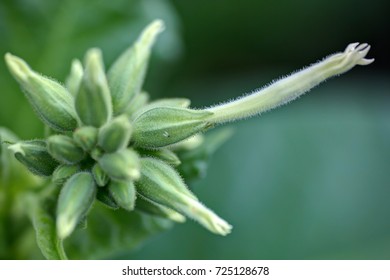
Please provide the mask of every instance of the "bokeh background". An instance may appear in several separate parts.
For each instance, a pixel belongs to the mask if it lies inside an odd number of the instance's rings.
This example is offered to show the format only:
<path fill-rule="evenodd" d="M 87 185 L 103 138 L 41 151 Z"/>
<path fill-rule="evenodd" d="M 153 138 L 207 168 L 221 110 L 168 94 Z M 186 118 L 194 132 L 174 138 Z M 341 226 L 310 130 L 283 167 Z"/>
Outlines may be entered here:
<path fill-rule="evenodd" d="M 111 256 L 114 258 L 147 259 L 390 259 L 390 83 L 389 52 L 390 8 L 387 0 L 360 1 L 356 0 L 283 1 L 255 0 L 228 1 L 130 0 L 91 1 L 85 0 L 0 0 L 0 54 L 11 52 L 27 60 L 36 70 L 63 81 L 67 74 L 72 57 L 82 58 L 89 46 L 103 48 L 107 65 L 135 39 L 141 29 L 154 18 L 162 18 L 166 23 L 166 29 L 156 45 L 145 87 L 154 97 L 177 96 L 190 98 L 194 107 L 202 107 L 233 98 L 262 86 L 277 78 L 310 64 L 333 52 L 341 51 L 351 42 L 369 42 L 372 46 L 369 57 L 375 57 L 375 63 L 366 67 L 357 67 L 347 74 L 329 81 L 293 103 L 251 119 L 227 125 L 235 129 L 234 136 L 214 155 L 207 177 L 191 185 L 202 201 L 234 226 L 233 232 L 226 237 L 215 236 L 191 221 L 151 238 L 134 251 Z M 0 62 L 0 125 L 10 128 L 25 140 L 43 136 L 43 127 L 6 69 L 4 62 Z"/>

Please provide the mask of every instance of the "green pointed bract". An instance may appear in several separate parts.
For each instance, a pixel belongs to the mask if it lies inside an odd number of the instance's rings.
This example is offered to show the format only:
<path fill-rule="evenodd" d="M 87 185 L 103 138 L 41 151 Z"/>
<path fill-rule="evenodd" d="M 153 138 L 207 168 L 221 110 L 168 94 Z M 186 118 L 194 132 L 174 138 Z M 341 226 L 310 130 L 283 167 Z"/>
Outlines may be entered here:
<path fill-rule="evenodd" d="M 151 102 L 143 107 L 139 107 L 139 109 L 132 115 L 132 119 L 135 119 L 141 115 L 145 112 L 152 109 L 160 107 L 165 107 L 184 108 L 188 108 L 191 103 L 190 99 L 184 98 L 163 98 Z"/>
<path fill-rule="evenodd" d="M 126 148 L 129 142 L 132 132 L 132 128 L 127 116 L 125 115 L 121 115 L 111 120 L 108 124 L 107 122 L 99 131 L 98 142 L 99 146 L 104 150 L 109 153 L 115 152 L 115 151 Z"/>
<path fill-rule="evenodd" d="M 95 198 L 96 190 L 97 189 L 93 178 L 91 174 L 86 172 L 81 172 L 76 174 L 75 174 L 67 180 L 59 195 L 57 206 L 57 218 L 56 222 L 57 226 L 57 233 L 60 239 L 64 239 L 70 235 L 80 220 L 86 215 L 92 204 Z"/>
<path fill-rule="evenodd" d="M 47 149 L 51 156 L 60 162 L 66 164 L 72 164 L 80 162 L 85 157 L 85 153 L 83 149 L 78 146 L 73 139 L 68 136 L 62 135 L 53 135 L 48 138 L 47 143 Z"/>
<path fill-rule="evenodd" d="M 126 210 L 131 211 L 133 210 L 135 206 L 136 196 L 136 192 L 134 184 L 131 180 L 126 180 L 128 181 L 111 181 L 109 184 L 108 189 L 111 195 L 117 204 L 122 208 Z"/>
<path fill-rule="evenodd" d="M 143 212 L 156 216 L 168 219 L 180 223 L 182 223 L 186 221 L 186 217 L 177 212 L 160 204 L 154 202 L 141 195 L 138 194 L 137 197 L 136 205 L 136 209 Z"/>
<path fill-rule="evenodd" d="M 102 169 L 99 164 L 96 163 L 93 167 L 92 169 L 92 173 L 96 183 L 99 187 L 103 187 L 106 186 L 109 181 L 109 177 L 107 175 Z"/>
<path fill-rule="evenodd" d="M 90 49 L 86 55 L 86 65 L 84 75 L 78 92 L 75 98 L 75 109 L 82 124 L 89 126 L 99 127 L 107 122 L 112 117 L 112 110 L 111 97 L 105 74 L 101 51 L 97 49 Z"/>
<path fill-rule="evenodd" d="M 113 180 L 124 180 L 122 181 L 131 180 L 135 180 L 139 179 L 140 175 L 140 165 L 139 158 L 137 153 L 130 149 L 125 149 L 113 153 L 105 154 L 98 159 L 98 162 L 103 171 Z"/>
<path fill-rule="evenodd" d="M 134 45 L 125 51 L 114 63 L 108 73 L 108 81 L 112 96 L 113 107 L 114 115 L 118 115 L 124 113 L 130 102 L 141 90 L 145 75 L 152 47 L 158 34 L 163 30 L 163 22 L 159 20 L 156 20 L 146 27 Z"/>
<path fill-rule="evenodd" d="M 73 106 L 73 97 L 64 87 L 54 80 L 47 78 L 33 71 L 26 62 L 19 58 L 8 53 L 5 56 L 6 63 L 11 73 L 20 85 L 24 91 L 25 95 L 37 114 L 45 124 L 58 131 L 72 131 L 77 125 L 76 115 Z"/>
<path fill-rule="evenodd" d="M 200 111 L 182 108 L 159 107 L 161 108 L 155 108 L 145 112 L 134 121 L 133 128 L 133 140 L 136 146 L 148 148 L 155 148 L 162 147 L 176 143 L 202 131 L 210 127 L 210 123 L 206 119 L 213 114 L 204 110 Z"/>
<path fill-rule="evenodd" d="M 70 93 L 75 97 L 78 92 L 83 75 L 84 70 L 81 63 L 78 59 L 74 59 L 72 62 L 71 69 L 69 76 L 67 78 L 65 83 L 66 87 Z"/>
<path fill-rule="evenodd" d="M 21 141 L 11 145 L 8 147 L 14 154 L 16 159 L 24 165 L 33 173 L 37 175 L 44 176 L 50 176 L 58 165 L 58 162 L 54 160 L 48 152 L 46 146 L 46 142 L 42 140 L 34 140 L 30 141 Z"/>
<path fill-rule="evenodd" d="M 104 187 L 106 188 L 98 188 L 96 196 L 96 199 L 100 202 L 105 206 L 111 209 L 115 210 L 119 208 L 118 204 L 115 201 L 111 195 L 108 190 L 108 188 Z"/>
<path fill-rule="evenodd" d="M 61 164 L 63 165 L 59 165 L 54 171 L 52 175 L 52 182 L 57 185 L 60 186 L 62 186 L 66 181 L 69 178 L 76 173 L 80 171 L 80 166 L 78 165 L 71 165 Z"/>
<path fill-rule="evenodd" d="M 175 173 L 167 173 L 168 169 L 159 160 L 144 158 L 141 161 L 141 178 L 136 182 L 137 192 L 149 199 L 155 202 L 175 210 L 197 221 L 206 228 L 212 232 L 217 234 L 224 235 L 230 233 L 232 227 L 225 221 L 216 215 L 214 212 L 207 208 L 192 196 L 186 194 L 185 192 L 181 191 L 185 186 L 180 177 Z"/>
<path fill-rule="evenodd" d="M 77 128 L 73 134 L 73 139 L 77 145 L 83 149 L 83 150 L 88 152 L 90 151 L 96 146 L 97 142 L 98 134 L 98 130 L 96 127 L 90 126 L 82 126 L 84 127 Z"/>
<path fill-rule="evenodd" d="M 167 148 L 162 148 L 160 149 L 150 150 L 144 149 L 140 149 L 136 150 L 140 153 L 141 156 L 146 156 L 154 158 L 160 159 L 172 166 L 177 166 L 181 164 L 181 162 L 179 158 L 174 152 Z"/>

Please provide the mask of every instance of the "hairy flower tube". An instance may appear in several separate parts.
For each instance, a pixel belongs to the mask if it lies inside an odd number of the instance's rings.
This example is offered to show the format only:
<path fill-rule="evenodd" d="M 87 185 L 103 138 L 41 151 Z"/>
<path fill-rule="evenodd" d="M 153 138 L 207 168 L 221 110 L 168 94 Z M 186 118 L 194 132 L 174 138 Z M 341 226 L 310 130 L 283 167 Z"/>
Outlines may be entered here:
<path fill-rule="evenodd" d="M 8 53 L 5 59 L 10 72 L 23 89 L 26 97 L 39 117 L 52 132 L 45 139 L 17 142 L 8 146 L 16 158 L 34 174 L 51 178 L 52 182 L 61 189 L 57 197 L 56 228 L 59 239 L 65 239 L 73 232 L 78 223 L 86 218 L 93 204 L 98 201 L 113 209 L 122 208 L 128 211 L 142 211 L 181 223 L 188 217 L 197 221 L 211 232 L 222 235 L 228 234 L 232 227 L 200 202 L 196 195 L 189 189 L 183 179 L 185 174 L 200 175 L 203 171 L 199 161 L 205 153 L 213 150 L 226 138 L 226 134 L 210 140 L 201 138 L 200 134 L 218 124 L 255 115 L 293 100 L 328 78 L 345 72 L 357 65 L 368 65 L 374 60 L 365 58 L 369 50 L 368 44 L 350 44 L 343 52 L 334 54 L 315 64 L 275 82 L 260 90 L 232 101 L 203 109 L 190 109 L 190 100 L 183 98 L 161 99 L 149 102 L 149 95 L 141 90 L 152 47 L 158 34 L 163 30 L 163 22 L 156 20 L 146 27 L 136 42 L 117 59 L 107 72 L 104 67 L 101 50 L 93 48 L 86 53 L 84 63 L 74 59 L 65 86 L 32 70 L 25 61 Z"/>

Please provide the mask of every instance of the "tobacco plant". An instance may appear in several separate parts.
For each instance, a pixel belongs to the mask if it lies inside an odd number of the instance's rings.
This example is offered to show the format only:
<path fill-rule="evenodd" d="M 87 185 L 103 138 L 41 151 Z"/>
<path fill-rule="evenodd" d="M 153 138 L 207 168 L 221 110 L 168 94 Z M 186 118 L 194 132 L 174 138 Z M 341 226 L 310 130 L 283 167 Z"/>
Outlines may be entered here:
<path fill-rule="evenodd" d="M 169 98 L 149 101 L 149 96 L 142 87 L 152 46 L 157 36 L 163 29 L 163 23 L 158 20 L 147 26 L 135 43 L 121 55 L 106 72 L 101 51 L 95 48 L 88 50 L 83 63 L 76 59 L 72 63 L 71 71 L 64 85 L 32 70 L 25 61 L 9 53 L 5 55 L 5 61 L 12 75 L 20 85 L 28 101 L 47 128 L 45 139 L 19 141 L 9 133 L 2 130 L 3 141 L 18 161 L 24 165 L 31 173 L 51 180 L 37 190 L 25 192 L 21 198 L 29 214 L 36 232 L 37 242 L 45 257 L 67 259 L 63 243 L 76 229 L 88 227 L 88 217 L 96 204 L 104 205 L 112 214 L 113 220 L 119 211 L 138 211 L 176 222 L 184 222 L 187 217 L 196 221 L 213 233 L 223 235 L 230 233 L 233 227 L 200 202 L 198 198 L 187 186 L 183 179 L 193 179 L 202 174 L 207 158 L 229 135 L 229 131 L 222 131 L 205 138 L 202 133 L 222 123 L 250 117 L 289 102 L 330 77 L 344 73 L 357 65 L 369 65 L 374 59 L 365 59 L 370 47 L 366 44 L 352 43 L 342 52 L 331 55 L 319 62 L 274 82 L 267 86 L 235 100 L 202 109 L 190 108 L 190 100 L 183 98 Z M 110 226 L 102 230 L 110 233 Z M 3 159 L 8 152 L 2 151 Z M 4 167 L 9 159 L 4 159 Z"/>

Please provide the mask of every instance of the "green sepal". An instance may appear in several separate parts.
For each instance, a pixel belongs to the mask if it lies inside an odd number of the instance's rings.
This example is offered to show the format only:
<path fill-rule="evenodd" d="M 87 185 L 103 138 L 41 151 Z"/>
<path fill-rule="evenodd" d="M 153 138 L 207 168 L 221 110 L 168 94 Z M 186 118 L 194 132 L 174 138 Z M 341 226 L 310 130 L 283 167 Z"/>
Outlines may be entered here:
<path fill-rule="evenodd" d="M 76 115 L 73 106 L 73 96 L 59 83 L 51 79 L 45 77 L 33 71 L 26 62 L 19 58 L 8 53 L 5 56 L 6 63 L 10 71 L 13 76 L 21 86 L 24 91 L 26 97 L 38 115 L 45 124 L 57 131 L 71 131 L 76 128 L 77 124 Z"/>
<path fill-rule="evenodd" d="M 80 166 L 78 165 L 71 165 L 61 164 L 55 169 L 52 175 L 52 181 L 55 185 L 62 186 L 67 180 L 69 178 L 76 173 L 80 171 Z"/>
<path fill-rule="evenodd" d="M 156 203 L 149 199 L 139 194 L 137 195 L 136 210 L 137 210 L 156 216 L 168 219 L 180 223 L 182 223 L 186 221 L 186 217 L 177 212 L 171 209 L 160 204 Z"/>
<path fill-rule="evenodd" d="M 169 170 L 169 169 L 173 170 L 170 166 L 165 164 L 161 161 L 149 158 L 143 158 L 141 161 L 141 177 L 136 183 L 137 191 L 138 193 L 155 202 L 161 204 L 189 217 L 194 219 L 210 231 L 217 234 L 224 235 L 228 234 L 231 230 L 232 227 L 225 221 L 219 217 L 212 211 L 199 202 L 193 195 L 188 195 L 187 191 L 189 192 L 178 174 Z"/>
<path fill-rule="evenodd" d="M 109 122 L 100 128 L 98 138 L 98 143 L 100 147 L 107 152 L 110 153 L 114 152 L 118 150 L 126 148 L 130 140 L 132 129 L 131 125 L 126 115 L 120 115 Z"/>
<path fill-rule="evenodd" d="M 124 113 L 129 105 L 131 100 L 140 92 L 144 79 L 152 47 L 158 34 L 163 30 L 163 22 L 160 20 L 155 20 L 146 27 L 133 46 L 126 50 L 114 63 L 108 72 L 108 81 L 112 96 L 113 107 L 114 115 L 118 115 Z"/>
<path fill-rule="evenodd" d="M 78 59 L 74 59 L 71 65 L 71 69 L 70 73 L 66 79 L 65 85 L 69 92 L 74 96 L 78 93 L 81 81 L 83 76 L 83 72 L 84 72 L 82 64 Z"/>
<path fill-rule="evenodd" d="M 133 115 L 130 118 L 135 119 L 141 115 L 145 112 L 152 109 L 160 107 L 164 107 L 183 108 L 187 108 L 190 106 L 191 102 L 189 99 L 185 98 L 162 98 L 151 102 L 135 111 Z"/>
<path fill-rule="evenodd" d="M 108 184 L 108 189 L 111 195 L 117 204 L 124 209 L 128 211 L 130 211 L 134 210 L 136 198 L 136 192 L 135 187 L 133 182 L 129 180 L 127 181 L 113 181 L 113 180 Z"/>
<path fill-rule="evenodd" d="M 98 162 L 103 171 L 113 180 L 120 180 L 124 181 L 129 180 L 137 180 L 140 176 L 140 164 L 138 154 L 134 151 L 130 149 L 126 149 L 115 152 L 116 153 L 105 154 L 98 159 Z"/>
<path fill-rule="evenodd" d="M 85 157 L 85 153 L 83 149 L 79 147 L 71 137 L 63 135 L 52 135 L 47 140 L 47 149 L 51 156 L 60 162 L 66 164 L 74 164 L 80 162 Z"/>
<path fill-rule="evenodd" d="M 205 111 L 200 111 L 182 108 L 164 107 L 159 107 L 147 111 L 141 115 L 134 121 L 132 138 L 136 146 L 148 148 L 156 148 L 170 145 L 185 139 L 210 127 L 210 123 L 206 120 L 212 113 Z"/>
<path fill-rule="evenodd" d="M 11 145 L 8 147 L 14 154 L 16 159 L 29 169 L 28 170 L 37 175 L 42 176 L 50 176 L 58 165 L 58 163 L 48 152 L 46 146 L 46 142 L 42 140 L 32 140 L 30 141 L 21 141 Z"/>
<path fill-rule="evenodd" d="M 171 150 L 167 148 L 162 148 L 160 149 L 153 150 L 149 149 L 137 149 L 137 151 L 141 156 L 145 156 L 155 158 L 162 160 L 170 165 L 175 166 L 177 166 L 181 164 L 181 162 L 178 156 Z"/>
<path fill-rule="evenodd" d="M 96 183 L 99 187 L 103 187 L 106 186 L 109 181 L 109 177 L 107 175 L 102 169 L 99 165 L 99 164 L 96 163 L 93 167 L 92 170 L 92 174 L 94 178 Z"/>
<path fill-rule="evenodd" d="M 128 107 L 126 108 L 125 113 L 129 118 L 134 119 L 133 117 L 134 113 L 138 111 L 141 107 L 142 108 L 148 103 L 149 99 L 149 94 L 145 92 L 141 92 L 135 96 L 134 97 L 131 101 Z"/>
<path fill-rule="evenodd" d="M 97 143 L 98 134 L 98 130 L 96 127 L 90 126 L 82 126 L 84 127 L 77 128 L 73 134 L 73 139 L 77 145 L 87 152 L 91 151 L 96 145 Z"/>
<path fill-rule="evenodd" d="M 85 216 L 92 205 L 95 198 L 97 188 L 91 174 L 87 172 L 80 172 L 75 174 L 67 180 L 59 195 L 57 207 L 57 218 L 56 222 L 57 228 L 57 233 L 60 239 L 64 239 L 70 235 L 80 220 Z"/>
<path fill-rule="evenodd" d="M 89 126 L 99 127 L 107 122 L 112 117 L 112 110 L 111 97 L 105 74 L 101 51 L 98 49 L 90 49 L 86 55 L 86 65 L 84 75 L 78 92 L 75 98 L 75 109 L 82 124 Z"/>

